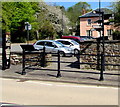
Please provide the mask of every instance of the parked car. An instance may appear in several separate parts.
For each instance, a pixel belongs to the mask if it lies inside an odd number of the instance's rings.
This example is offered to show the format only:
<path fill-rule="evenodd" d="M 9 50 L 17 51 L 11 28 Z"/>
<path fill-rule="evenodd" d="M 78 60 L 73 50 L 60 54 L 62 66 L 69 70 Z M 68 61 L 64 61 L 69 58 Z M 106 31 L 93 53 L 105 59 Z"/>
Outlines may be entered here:
<path fill-rule="evenodd" d="M 72 55 L 73 51 L 74 52 L 72 48 L 69 48 L 65 46 L 61 43 L 57 41 L 53 40 L 39 40 L 35 43 L 33 44 L 35 45 L 33 45 L 35 49 L 40 50 L 41 48 L 42 50 L 44 46 L 45 47 L 45 51 L 48 52 L 53 53 L 57 53 L 59 49 L 60 53 L 61 56 Z"/>
<path fill-rule="evenodd" d="M 73 40 L 69 39 L 56 39 L 56 41 L 58 41 L 65 45 L 66 46 L 72 48 L 74 50 L 74 54 L 78 54 L 78 53 L 80 50 L 80 44 L 77 42 Z"/>
<path fill-rule="evenodd" d="M 81 36 L 62 36 L 61 39 L 71 39 L 79 43 L 82 41 L 86 40 L 84 39 L 79 37 Z"/>
<path fill-rule="evenodd" d="M 2 48 L 2 37 L 0 37 L 0 48 Z"/>
<path fill-rule="evenodd" d="M 95 39 L 93 37 L 89 36 L 80 36 L 81 39 L 88 40 Z"/>
<path fill-rule="evenodd" d="M 79 43 L 80 43 L 81 39 L 79 36 L 62 36 L 61 39 L 71 39 Z M 83 41 L 83 40 L 82 39 L 82 41 Z"/>

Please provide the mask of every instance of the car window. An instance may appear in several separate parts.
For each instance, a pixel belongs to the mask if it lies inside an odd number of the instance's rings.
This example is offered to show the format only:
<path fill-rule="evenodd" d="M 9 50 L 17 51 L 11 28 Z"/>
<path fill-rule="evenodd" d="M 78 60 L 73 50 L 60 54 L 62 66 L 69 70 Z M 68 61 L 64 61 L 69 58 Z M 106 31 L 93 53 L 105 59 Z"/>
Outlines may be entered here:
<path fill-rule="evenodd" d="M 40 45 L 44 46 L 45 42 L 39 42 L 35 45 Z"/>
<path fill-rule="evenodd" d="M 46 41 L 45 46 L 54 47 L 54 44 L 51 42 L 47 42 Z"/>
<path fill-rule="evenodd" d="M 71 42 L 75 44 L 75 45 L 79 45 L 79 43 L 73 40 Z"/>
<path fill-rule="evenodd" d="M 79 43 L 80 43 L 80 40 L 76 39 L 72 39 L 75 41 Z"/>
<path fill-rule="evenodd" d="M 70 45 L 71 43 L 67 41 L 58 41 L 65 45 Z"/>
<path fill-rule="evenodd" d="M 59 47 L 65 47 L 61 42 L 57 41 L 55 41 L 55 44 Z"/>

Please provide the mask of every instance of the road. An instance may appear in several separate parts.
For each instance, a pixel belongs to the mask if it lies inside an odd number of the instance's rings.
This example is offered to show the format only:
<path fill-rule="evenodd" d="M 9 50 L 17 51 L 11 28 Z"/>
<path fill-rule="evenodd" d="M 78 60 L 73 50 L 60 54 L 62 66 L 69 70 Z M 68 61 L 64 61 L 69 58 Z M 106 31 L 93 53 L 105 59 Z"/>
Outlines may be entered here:
<path fill-rule="evenodd" d="M 21 81 L 18 79 L 10 79 L 0 78 L 0 81 L 2 81 L 2 95 L 0 98 L 2 97 L 1 102 L 7 103 L 11 103 L 23 105 L 118 105 L 118 88 L 109 87 L 105 87 L 91 86 L 75 84 L 65 83 L 54 82 L 38 81 L 30 81 L 32 80 L 25 81 Z"/>

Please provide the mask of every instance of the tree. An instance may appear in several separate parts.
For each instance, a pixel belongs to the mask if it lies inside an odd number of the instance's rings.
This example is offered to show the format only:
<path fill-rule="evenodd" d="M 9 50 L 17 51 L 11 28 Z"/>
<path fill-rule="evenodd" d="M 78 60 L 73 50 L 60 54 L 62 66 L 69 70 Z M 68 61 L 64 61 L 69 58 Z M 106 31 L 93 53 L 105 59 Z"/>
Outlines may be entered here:
<path fill-rule="evenodd" d="M 52 24 L 49 19 L 48 20 L 47 13 L 48 11 L 45 9 L 41 9 L 40 14 L 39 12 L 37 20 L 38 24 L 38 29 L 37 27 L 38 31 L 38 38 L 36 39 L 44 39 L 48 37 L 49 38 L 53 39 L 54 34 L 56 33 L 54 28 Z"/>
<path fill-rule="evenodd" d="M 114 13 L 114 20 L 115 26 L 114 24 L 115 30 L 113 33 L 113 39 L 120 40 L 120 1 L 116 2 L 114 2 L 112 6 Z"/>
<path fill-rule="evenodd" d="M 79 20 L 78 20 L 80 15 L 81 15 L 90 11 L 91 9 L 90 10 L 90 5 L 88 3 L 84 2 L 79 2 L 73 6 L 68 8 L 67 11 L 67 15 L 70 20 L 70 24 L 73 28 L 74 27 L 77 25 L 75 24 L 79 24 Z"/>
<path fill-rule="evenodd" d="M 120 1 L 116 2 L 113 4 L 113 10 L 115 15 L 114 18 L 115 20 L 114 21 L 117 26 L 120 26 Z"/>
<path fill-rule="evenodd" d="M 3 12 L 2 19 L 2 30 L 4 30 L 6 32 L 11 32 L 11 37 L 12 42 L 25 42 L 26 38 L 26 34 L 27 36 L 24 26 L 25 28 L 25 22 L 29 22 L 32 26 L 32 30 L 30 32 L 30 39 L 46 39 L 44 38 L 48 37 L 52 38 L 55 34 L 56 36 L 59 29 L 60 31 L 59 27 L 58 30 L 56 26 L 59 26 L 59 18 L 56 17 L 60 14 L 59 13 L 57 14 L 54 13 L 54 10 L 51 6 L 51 12 L 49 7 L 46 3 L 42 2 L 38 3 L 40 2 L 2 2 L 2 14 Z M 50 16 L 51 13 L 55 15 L 54 16 Z M 24 0 L 23 0 L 21 1 L 26 1 Z M 56 11 L 57 9 L 57 8 L 55 9 Z"/>
<path fill-rule="evenodd" d="M 35 25 L 35 21 L 36 19 L 35 14 L 37 10 L 38 12 L 38 9 L 40 9 L 35 7 L 39 5 L 38 4 L 37 2 L 31 2 L 33 3 L 29 2 L 2 2 L 2 29 L 6 32 L 10 31 L 11 33 L 11 38 L 13 42 L 17 42 L 21 40 L 19 39 L 24 39 L 26 35 L 24 29 L 25 22 L 29 22 L 29 23 L 33 24 L 33 26 Z"/>

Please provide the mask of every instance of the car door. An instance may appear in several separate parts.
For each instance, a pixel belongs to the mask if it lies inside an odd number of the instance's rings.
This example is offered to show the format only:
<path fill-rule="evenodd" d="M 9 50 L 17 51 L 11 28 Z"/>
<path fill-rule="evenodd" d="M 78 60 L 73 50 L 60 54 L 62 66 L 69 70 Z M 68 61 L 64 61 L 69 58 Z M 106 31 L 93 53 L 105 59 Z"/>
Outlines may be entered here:
<path fill-rule="evenodd" d="M 55 46 L 53 42 L 51 42 L 47 41 L 46 43 L 45 41 L 46 52 L 49 52 L 54 53 L 55 51 Z"/>
<path fill-rule="evenodd" d="M 44 41 L 40 41 L 38 42 L 34 45 L 35 49 L 39 49 L 37 50 L 43 49 L 43 48 L 45 44 L 45 42 Z"/>

